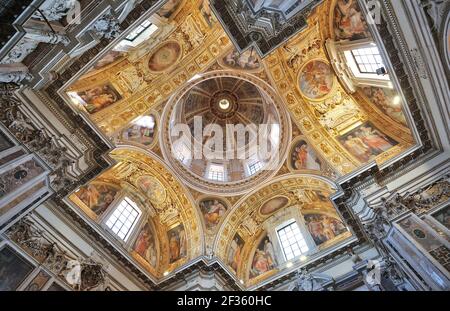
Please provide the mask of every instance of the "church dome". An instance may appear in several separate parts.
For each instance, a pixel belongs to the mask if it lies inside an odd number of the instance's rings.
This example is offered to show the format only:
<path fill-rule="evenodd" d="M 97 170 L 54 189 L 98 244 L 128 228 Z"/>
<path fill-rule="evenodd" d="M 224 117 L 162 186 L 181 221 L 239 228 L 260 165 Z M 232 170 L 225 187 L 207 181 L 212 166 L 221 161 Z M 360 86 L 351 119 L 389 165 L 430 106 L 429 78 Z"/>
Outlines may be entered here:
<path fill-rule="evenodd" d="M 163 127 L 161 133 L 163 155 L 189 186 L 204 192 L 224 195 L 239 192 L 243 193 L 251 187 L 270 177 L 281 164 L 285 156 L 291 129 L 288 115 L 282 106 L 280 100 L 266 83 L 252 76 L 221 71 L 199 76 L 187 82 L 185 86 L 170 99 L 163 114 Z"/>

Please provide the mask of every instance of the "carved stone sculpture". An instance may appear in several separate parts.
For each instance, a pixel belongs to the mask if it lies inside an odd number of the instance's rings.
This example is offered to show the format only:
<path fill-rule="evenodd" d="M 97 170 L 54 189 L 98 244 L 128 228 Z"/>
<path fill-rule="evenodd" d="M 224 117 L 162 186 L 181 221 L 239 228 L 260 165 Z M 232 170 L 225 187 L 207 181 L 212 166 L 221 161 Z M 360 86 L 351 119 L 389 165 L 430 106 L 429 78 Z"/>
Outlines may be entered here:
<path fill-rule="evenodd" d="M 43 129 L 38 129 L 24 114 L 20 109 L 21 102 L 17 99 L 12 91 L 5 84 L 0 91 L 0 120 L 12 133 L 19 141 L 27 146 L 31 151 L 36 153 L 52 170 L 50 177 L 52 187 L 58 190 L 63 187 L 70 185 L 73 181 L 68 172 L 69 166 L 73 164 L 75 159 L 70 157 L 66 147 L 61 143 L 60 138 L 51 136 Z"/>
<path fill-rule="evenodd" d="M 40 12 L 36 11 L 32 17 L 40 20 L 44 20 L 44 16 L 49 21 L 60 21 L 63 17 L 67 16 L 68 13 L 75 8 L 77 0 L 46 0 L 39 8 Z"/>
<path fill-rule="evenodd" d="M 62 249 L 59 244 L 51 240 L 46 236 L 44 231 L 37 229 L 34 223 L 26 218 L 23 218 L 10 228 L 7 234 L 11 239 L 49 270 L 59 277 L 67 284 L 75 290 L 82 291 L 87 291 L 97 289 L 104 289 L 107 287 L 108 277 L 103 265 L 89 257 L 85 258 L 75 258 Z M 78 274 L 74 279 L 69 279 L 68 275 L 74 271 L 74 269 L 80 269 Z"/>
<path fill-rule="evenodd" d="M 110 11 L 106 13 L 96 21 L 93 25 L 91 29 L 98 37 L 102 38 L 111 39 L 116 37 L 120 34 L 121 30 L 120 29 L 119 22 L 115 16 L 110 12 Z"/>

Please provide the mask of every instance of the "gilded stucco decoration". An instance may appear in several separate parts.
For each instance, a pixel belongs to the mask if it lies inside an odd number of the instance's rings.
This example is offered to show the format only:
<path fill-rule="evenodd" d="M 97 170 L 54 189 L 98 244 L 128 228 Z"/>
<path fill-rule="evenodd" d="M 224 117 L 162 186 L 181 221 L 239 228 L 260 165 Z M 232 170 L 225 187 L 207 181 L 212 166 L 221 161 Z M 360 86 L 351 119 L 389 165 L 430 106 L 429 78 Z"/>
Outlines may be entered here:
<path fill-rule="evenodd" d="M 314 145 L 327 162 L 341 174 L 349 173 L 357 167 L 373 159 L 380 163 L 396 155 L 412 145 L 413 139 L 408 130 L 390 119 L 373 113 L 374 109 L 367 109 L 368 105 L 360 104 L 361 98 L 347 94 L 336 78 L 335 74 L 329 66 L 328 56 L 322 44 L 330 34 L 329 29 L 320 25 L 328 25 L 327 20 L 320 16 L 329 16 L 325 14 L 318 14 L 310 17 L 309 28 L 294 37 L 267 57 L 264 62 L 270 73 L 279 94 L 281 94 L 291 114 L 291 118 L 301 131 Z M 356 132 L 361 141 L 352 136 L 354 140 L 344 141 L 341 138 L 355 129 L 360 127 L 367 128 L 366 132 L 362 131 Z M 328 4 L 317 8 L 321 13 L 334 7 L 330 1 Z M 370 126 L 364 126 L 367 120 L 373 121 Z M 320 78 L 311 80 L 311 76 Z M 346 143 L 353 148 L 348 148 Z"/>
<path fill-rule="evenodd" d="M 71 86 L 67 91 L 72 92 L 82 92 L 95 86 L 109 82 L 120 95 L 120 99 L 109 103 L 89 116 L 108 136 L 117 131 L 149 109 L 153 108 L 161 103 L 183 84 L 195 75 L 207 69 L 216 59 L 219 55 L 230 49 L 232 44 L 217 22 L 207 12 L 204 1 L 185 1 L 171 19 L 170 24 L 175 25 L 172 31 L 164 33 L 165 37 L 160 39 L 160 44 L 154 46 L 146 54 L 128 59 L 126 57 L 102 71 L 83 77 Z M 166 61 L 166 57 L 172 60 L 172 64 L 165 64 L 161 68 L 161 62 L 155 64 L 154 60 L 158 59 Z M 153 65 L 159 68 L 155 71 L 150 70 Z M 100 90 L 96 90 L 97 94 L 104 95 Z M 81 105 L 79 109 L 86 110 Z M 133 82 L 140 85 L 133 86 Z M 108 94 L 102 97 L 106 98 Z"/>
<path fill-rule="evenodd" d="M 190 260 L 195 258 L 203 252 L 203 228 L 201 216 L 192 197 L 182 184 L 178 182 L 171 171 L 161 161 L 156 155 L 133 147 L 120 147 L 110 154 L 118 162 L 115 166 L 101 175 L 86 186 L 86 190 L 80 189 L 68 198 L 83 210 L 95 221 L 103 223 L 111 212 L 108 208 L 118 204 L 123 197 L 129 197 L 141 208 L 143 217 L 139 225 L 126 243 L 130 245 L 130 254 L 139 262 L 155 277 L 159 278 L 167 271 L 173 271 Z M 148 252 L 149 247 L 154 247 L 153 255 Z M 112 195 L 111 200 L 106 196 Z M 87 204 L 94 204 L 93 208 Z M 89 189 L 90 193 L 86 194 Z"/>
<path fill-rule="evenodd" d="M 352 236 L 327 197 L 336 191 L 332 181 L 371 161 L 381 164 L 398 155 L 413 145 L 414 141 L 402 108 L 397 104 L 399 93 L 392 90 L 359 87 L 353 95 L 346 92 L 331 65 L 333 61 L 323 45 L 327 39 L 352 40 L 370 37 L 370 33 L 354 1 L 332 0 L 317 6 L 308 18 L 308 27 L 294 35 L 263 59 L 251 48 L 239 54 L 212 12 L 208 0 L 195 1 L 168 1 L 172 4 L 159 13 L 159 30 L 136 50 L 108 55 L 103 62 L 70 86 L 69 95 L 87 102 L 76 106 L 120 147 L 110 154 L 118 164 L 72 195 L 70 199 L 94 221 L 101 222 L 110 207 L 127 194 L 146 209 L 146 216 L 128 247 L 130 254 L 156 278 L 203 254 L 216 256 L 240 279 L 249 287 L 276 274 L 283 268 L 270 253 L 275 242 L 266 229 L 269 220 L 280 213 L 299 211 L 305 222 L 323 221 L 334 225 L 336 238 L 316 242 L 318 252 L 332 247 Z M 273 175 L 266 174 L 267 179 L 250 178 L 232 189 L 227 185 L 216 185 L 195 176 L 195 184 L 184 185 L 180 176 L 192 173 L 166 159 L 168 144 L 163 130 L 168 130 L 168 118 L 163 117 L 170 112 L 172 102 L 199 79 L 215 75 L 237 77 L 263 87 L 272 97 L 278 109 L 287 112 L 283 119 L 285 128 L 282 159 Z M 154 116 L 153 130 L 135 120 Z M 348 23 L 348 14 L 356 12 L 354 23 Z M 91 192 L 98 194 L 98 198 L 90 199 Z M 155 252 L 147 252 L 152 244 Z"/>
<path fill-rule="evenodd" d="M 321 241 L 315 238 L 312 230 L 311 232 L 319 252 L 345 240 L 352 235 L 334 207 L 328 197 L 335 191 L 335 186 L 329 179 L 311 174 L 295 174 L 291 173 L 277 178 L 269 183 L 264 185 L 250 194 L 243 197 L 233 206 L 231 211 L 226 217 L 215 240 L 215 253 L 238 279 L 245 280 L 247 286 L 254 285 L 258 282 L 277 273 L 286 266 L 280 265 L 276 268 L 266 271 L 254 266 L 258 263 L 258 256 L 264 257 L 268 262 L 278 260 L 274 257 L 269 261 L 268 256 L 281 258 L 270 253 L 270 249 L 275 242 L 269 240 L 274 237 L 266 238 L 268 228 L 274 219 L 290 218 L 293 211 L 299 211 L 308 226 L 308 221 L 316 221 L 315 217 L 319 217 L 322 221 L 335 223 L 336 230 L 330 238 Z M 257 273 L 258 277 L 249 277 L 253 274 Z M 251 256 L 257 253 L 256 258 Z M 269 266 L 266 261 L 266 268 Z"/>

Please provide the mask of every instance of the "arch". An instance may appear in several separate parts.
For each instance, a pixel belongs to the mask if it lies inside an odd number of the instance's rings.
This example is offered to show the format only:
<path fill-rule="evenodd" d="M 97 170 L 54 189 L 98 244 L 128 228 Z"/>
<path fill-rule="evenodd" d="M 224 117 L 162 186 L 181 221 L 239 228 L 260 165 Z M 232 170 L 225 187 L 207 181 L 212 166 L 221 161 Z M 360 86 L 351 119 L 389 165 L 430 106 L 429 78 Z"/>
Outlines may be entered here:
<path fill-rule="evenodd" d="M 159 180 L 167 192 L 167 198 L 173 200 L 174 197 L 181 207 L 180 212 L 185 221 L 191 220 L 190 228 L 197 238 L 191 242 L 200 243 L 190 257 L 192 259 L 203 254 L 204 250 L 204 235 L 201 217 L 196 206 L 196 201 L 188 190 L 183 184 L 179 182 L 179 178 L 173 170 L 168 166 L 164 162 L 158 155 L 151 151 L 136 146 L 124 145 L 119 145 L 110 153 L 111 157 L 118 161 L 121 160 L 129 162 L 131 159 L 143 164 L 153 164 L 151 167 L 147 166 L 144 174 L 150 174 Z M 156 213 L 158 213 L 158 208 L 155 206 Z M 158 205 L 158 203 L 152 202 L 153 205 Z M 160 204 L 164 205 L 166 202 Z"/>
<path fill-rule="evenodd" d="M 314 205 L 316 212 L 338 219 L 342 218 L 329 197 L 337 190 L 337 186 L 332 180 L 320 175 L 304 173 L 291 173 L 277 177 L 270 182 L 266 183 L 251 193 L 243 197 L 235 203 L 230 212 L 225 218 L 216 236 L 213 248 L 216 255 L 224 264 L 231 267 L 229 263 L 230 248 L 237 235 L 245 242 L 241 249 L 240 266 L 235 270 L 237 278 L 248 281 L 249 275 L 248 270 L 252 256 L 265 231 L 269 227 L 273 229 L 271 224 L 275 218 L 279 219 L 283 218 L 284 213 L 296 213 L 303 215 L 302 207 L 311 214 Z M 289 202 L 283 207 L 272 214 L 262 215 L 258 211 L 261 205 L 270 197 L 283 196 L 289 198 Z M 351 236 L 351 232 L 347 229 L 345 233 L 341 233 L 327 242 L 326 247 L 334 245 Z M 251 286 L 276 273 L 269 273 L 261 278 L 257 276 Z M 323 247 L 317 245 L 314 254 L 322 251 Z"/>
<path fill-rule="evenodd" d="M 189 192 L 172 171 L 155 153 L 137 146 L 121 145 L 110 152 L 110 156 L 116 161 L 115 165 L 87 184 L 90 185 L 105 182 L 115 186 L 122 197 L 127 196 L 133 199 L 141 210 L 142 215 L 134 226 L 129 238 L 120 242 L 128 252 L 149 274 L 158 279 L 169 273 L 180 269 L 189 262 L 204 254 L 205 245 L 203 224 L 194 199 Z M 74 193 L 69 197 L 71 201 L 86 212 L 86 207 L 81 204 Z M 103 218 L 91 218 L 100 224 L 105 223 Z M 109 214 L 114 206 L 110 205 Z"/>

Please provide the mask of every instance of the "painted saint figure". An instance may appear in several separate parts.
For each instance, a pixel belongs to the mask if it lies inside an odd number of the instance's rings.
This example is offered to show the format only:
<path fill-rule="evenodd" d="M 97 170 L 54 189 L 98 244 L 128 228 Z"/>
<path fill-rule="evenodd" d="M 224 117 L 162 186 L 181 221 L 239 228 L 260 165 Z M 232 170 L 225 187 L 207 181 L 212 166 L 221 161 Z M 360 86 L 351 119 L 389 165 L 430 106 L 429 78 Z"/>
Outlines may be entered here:
<path fill-rule="evenodd" d="M 122 98 L 121 96 L 111 83 L 107 83 L 84 91 L 76 92 L 88 112 L 92 114 L 98 112 L 103 109 L 121 100 Z"/>
<path fill-rule="evenodd" d="M 146 223 L 139 234 L 136 240 L 134 248 L 135 252 L 139 254 L 143 258 L 154 267 L 156 266 L 156 260 L 157 260 L 155 240 L 150 224 Z"/>
<path fill-rule="evenodd" d="M 337 39 L 348 39 L 353 40 L 366 38 L 368 35 L 368 27 L 363 15 L 359 7 L 358 8 L 357 0 L 338 0 L 335 9 L 335 16 L 334 20 L 335 24 L 335 32 Z"/>
<path fill-rule="evenodd" d="M 292 152 L 291 159 L 292 167 L 297 170 L 304 170 L 308 169 L 313 170 L 321 170 L 321 162 L 315 153 L 305 140 L 300 140 L 295 146 Z"/>
<path fill-rule="evenodd" d="M 173 263 L 182 258 L 186 256 L 187 251 L 186 244 L 186 240 L 185 233 L 183 225 L 179 225 L 174 228 L 168 231 L 167 233 L 169 241 L 169 245 L 170 263 Z"/>
<path fill-rule="evenodd" d="M 100 216 L 100 215 L 104 213 L 114 200 L 118 191 L 108 185 L 98 184 L 88 184 L 90 185 L 81 188 L 76 194 L 80 200 L 96 214 Z"/>
<path fill-rule="evenodd" d="M 299 87 L 303 94 L 307 97 L 312 99 L 316 99 L 321 98 L 325 96 L 330 93 L 333 87 L 334 81 L 334 76 L 332 71 L 330 65 L 323 61 L 319 60 L 313 60 L 306 64 L 302 70 L 300 76 Z"/>
<path fill-rule="evenodd" d="M 397 145 L 397 142 L 384 134 L 373 126 L 370 122 L 366 122 L 348 133 L 340 137 L 339 140 L 347 150 L 351 154 L 361 162 L 365 163 L 370 160 Z"/>
<path fill-rule="evenodd" d="M 252 262 L 252 265 L 250 271 L 250 277 L 256 277 L 274 269 L 276 266 L 276 260 L 274 248 L 268 236 L 266 236 L 259 244 L 255 251 Z"/>
<path fill-rule="evenodd" d="M 360 131 L 359 134 L 364 143 L 372 149 L 372 153 L 379 154 L 390 149 L 392 146 L 390 142 L 384 136 L 379 133 L 374 131 L 372 127 L 368 126 L 368 127 L 363 126 Z"/>
<path fill-rule="evenodd" d="M 201 209 L 204 216 L 205 222 L 205 224 L 208 229 L 212 229 L 214 227 L 219 223 L 226 211 L 227 210 L 224 204 L 220 201 L 216 199 L 212 200 L 205 200 L 201 202 L 200 203 L 200 209 Z"/>
<path fill-rule="evenodd" d="M 357 158 L 362 162 L 366 162 L 370 159 L 370 155 L 368 146 L 358 137 L 354 137 L 353 135 L 349 135 L 346 140 L 344 144 L 345 147 Z"/>
<path fill-rule="evenodd" d="M 240 268 L 241 260 L 241 254 L 243 246 L 244 246 L 244 242 L 241 237 L 237 234 L 236 233 L 231 244 L 229 253 L 228 254 L 228 263 L 233 270 L 237 273 L 239 266 Z"/>
<path fill-rule="evenodd" d="M 380 109 L 386 114 L 394 120 L 404 125 L 407 125 L 406 119 L 402 109 L 401 101 L 399 95 L 394 91 L 390 89 L 386 89 L 378 87 L 362 87 L 362 91 L 369 101 L 371 102 Z"/>
<path fill-rule="evenodd" d="M 304 216 L 305 222 L 312 237 L 316 245 L 320 245 L 334 238 L 347 231 L 345 225 L 339 220 L 335 218 L 326 215 L 318 214 L 308 214 Z"/>
<path fill-rule="evenodd" d="M 228 67 L 233 69 L 248 70 L 255 70 L 260 68 L 261 64 L 258 57 L 256 56 L 256 52 L 253 52 L 250 50 L 243 52 L 242 54 L 235 50 L 232 51 L 223 58 L 223 64 Z"/>

